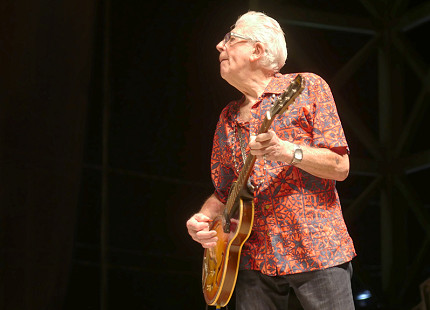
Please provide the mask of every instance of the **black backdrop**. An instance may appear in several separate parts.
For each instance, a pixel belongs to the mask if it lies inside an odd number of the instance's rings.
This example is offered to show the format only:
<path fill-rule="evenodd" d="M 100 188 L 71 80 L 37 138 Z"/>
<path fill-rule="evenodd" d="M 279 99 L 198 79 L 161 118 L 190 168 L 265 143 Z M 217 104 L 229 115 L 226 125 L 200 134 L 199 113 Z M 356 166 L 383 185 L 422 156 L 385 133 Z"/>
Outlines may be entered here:
<path fill-rule="evenodd" d="M 1 5 L 0 42 L 2 77 L 0 114 L 1 274 L 0 309 L 101 309 L 101 241 L 102 179 L 107 180 L 109 262 L 107 300 L 109 309 L 204 309 L 200 286 L 201 248 L 187 237 L 185 222 L 212 191 L 209 175 L 209 159 L 213 132 L 220 112 L 227 101 L 240 95 L 219 77 L 218 54 L 215 47 L 239 15 L 248 10 L 249 1 L 111 1 L 106 19 L 106 2 L 86 0 L 65 1 L 41 0 L 34 1 L 16 0 Z M 291 26 L 286 29 L 289 57 L 283 72 L 311 71 L 327 78 L 369 39 L 366 35 L 335 34 L 313 30 L 300 31 L 297 27 Z M 376 117 L 371 107 L 376 102 L 375 75 L 369 79 L 358 79 L 344 91 L 355 95 L 350 101 L 372 127 Z M 364 225 L 349 225 L 363 261 L 373 263 L 379 261 L 379 251 L 364 236 L 370 227 L 378 227 L 378 218 L 369 217 Z M 357 1 L 335 1 L 331 8 L 315 0 L 314 5 L 358 15 L 367 14 Z M 339 185 L 341 198 L 352 199 L 357 193 L 354 179 Z M 346 133 L 354 154 L 363 152 L 352 132 L 346 127 Z M 108 132 L 103 132 L 103 106 L 106 102 L 110 105 Z M 376 70 L 375 59 L 360 69 L 368 74 Z M 107 143 L 108 169 L 103 166 L 103 137 Z M 283 12 L 265 11 L 277 19 Z M 300 48 L 305 49 L 312 61 L 300 54 Z M 359 102 L 366 102 L 368 106 L 357 108 Z M 378 233 L 373 231 L 372 238 L 378 239 Z M 108 37 L 108 54 L 104 47 Z"/>
<path fill-rule="evenodd" d="M 76 210 L 81 179 L 83 142 L 85 135 L 85 117 L 89 99 L 88 94 L 92 63 L 95 8 L 95 1 L 10 1 L 1 3 L 0 49 L 1 57 L 0 152 L 1 164 L 1 293 L 0 309 L 62 309 L 70 272 L 76 217 Z"/>

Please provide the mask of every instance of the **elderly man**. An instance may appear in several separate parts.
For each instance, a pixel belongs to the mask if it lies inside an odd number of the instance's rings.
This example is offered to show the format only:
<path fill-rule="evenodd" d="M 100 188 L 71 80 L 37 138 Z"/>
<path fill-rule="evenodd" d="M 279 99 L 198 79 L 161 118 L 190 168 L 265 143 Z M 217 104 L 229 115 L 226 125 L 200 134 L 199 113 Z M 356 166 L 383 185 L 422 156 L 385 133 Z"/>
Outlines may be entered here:
<path fill-rule="evenodd" d="M 343 181 L 349 174 L 349 150 L 329 86 L 321 77 L 310 73 L 301 73 L 305 83 L 305 88 L 286 113 L 277 117 L 268 133 L 257 133 L 267 111 L 273 102 L 290 84 L 297 74 L 279 74 L 287 58 L 287 52 L 284 34 L 277 21 L 262 13 L 251 11 L 239 17 L 234 27 L 216 47 L 219 54 L 221 77 L 243 94 L 241 99 L 230 102 L 222 111 L 215 133 L 211 163 L 212 180 L 216 190 L 204 203 L 199 212 L 193 215 L 187 222 L 188 233 L 205 248 L 214 248 L 218 239 L 216 231 L 210 229 L 209 223 L 224 209 L 232 183 L 238 176 L 247 155 L 255 155 L 257 159 L 249 179 L 253 189 L 254 217 L 251 235 L 243 246 L 236 286 L 236 308 L 242 310 L 287 309 L 290 287 L 294 290 L 304 309 L 354 310 L 351 286 L 352 267 L 350 262 L 356 254 L 343 218 L 339 198 L 335 187 L 336 181 Z"/>

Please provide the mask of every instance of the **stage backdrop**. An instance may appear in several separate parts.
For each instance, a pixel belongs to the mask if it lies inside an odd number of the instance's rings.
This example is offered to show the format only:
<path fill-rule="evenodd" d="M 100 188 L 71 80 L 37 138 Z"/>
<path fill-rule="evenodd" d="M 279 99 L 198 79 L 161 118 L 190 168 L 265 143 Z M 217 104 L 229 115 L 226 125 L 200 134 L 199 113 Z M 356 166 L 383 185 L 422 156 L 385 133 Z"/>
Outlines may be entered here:
<path fill-rule="evenodd" d="M 1 94 L 0 115 L 0 177 L 1 209 L 0 220 L 1 226 L 0 309 L 46 310 L 62 309 L 69 276 L 73 245 L 77 203 L 79 194 L 86 109 L 89 98 L 89 86 L 92 68 L 94 23 L 97 1 L 87 0 L 59 1 L 37 0 L 15 0 L 2 2 L 0 13 Z"/>

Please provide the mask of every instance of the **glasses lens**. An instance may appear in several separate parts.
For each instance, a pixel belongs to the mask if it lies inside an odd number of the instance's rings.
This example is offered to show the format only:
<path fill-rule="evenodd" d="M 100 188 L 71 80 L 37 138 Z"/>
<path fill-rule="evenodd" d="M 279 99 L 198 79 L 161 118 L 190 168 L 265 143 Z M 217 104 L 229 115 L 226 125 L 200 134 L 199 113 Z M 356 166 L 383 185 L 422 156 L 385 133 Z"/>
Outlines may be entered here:
<path fill-rule="evenodd" d="M 231 36 L 231 32 L 228 32 L 224 37 L 224 44 L 228 44 L 226 43 L 230 40 Z"/>

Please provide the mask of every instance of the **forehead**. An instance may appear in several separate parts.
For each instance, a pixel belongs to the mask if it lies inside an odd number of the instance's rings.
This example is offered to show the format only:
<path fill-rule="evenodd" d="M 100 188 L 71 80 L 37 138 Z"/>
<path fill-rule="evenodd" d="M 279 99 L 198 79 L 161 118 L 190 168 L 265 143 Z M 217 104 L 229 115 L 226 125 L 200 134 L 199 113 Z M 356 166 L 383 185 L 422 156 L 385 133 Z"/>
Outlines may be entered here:
<path fill-rule="evenodd" d="M 230 31 L 233 32 L 238 33 L 240 34 L 243 27 L 237 26 L 232 27 L 234 26 L 232 26 Z"/>
<path fill-rule="evenodd" d="M 249 28 L 251 25 L 251 23 L 250 23 L 245 20 L 240 20 L 235 23 L 235 24 L 231 26 L 232 31 L 234 30 L 232 29 L 237 30 L 245 30 L 245 28 Z"/>

